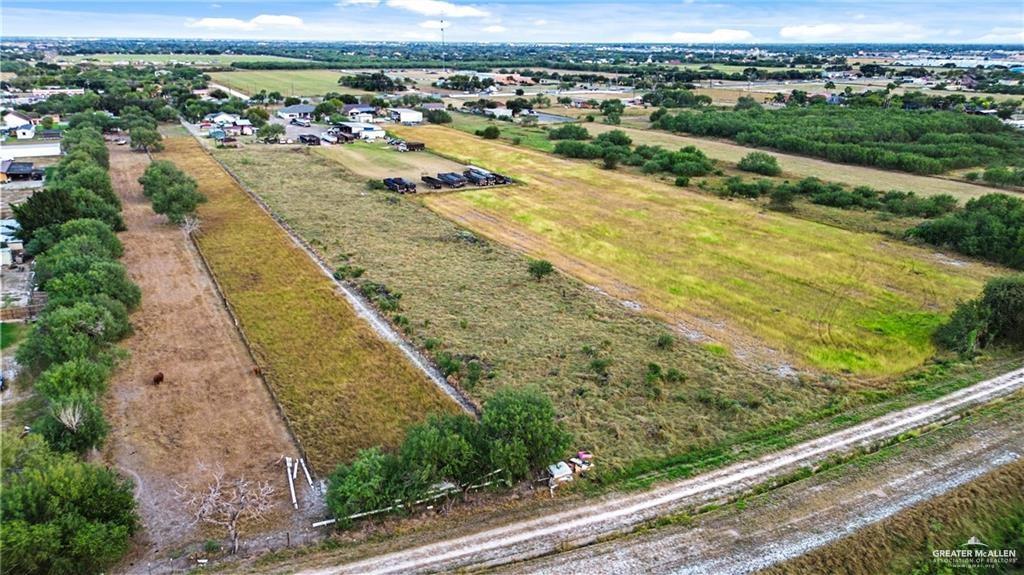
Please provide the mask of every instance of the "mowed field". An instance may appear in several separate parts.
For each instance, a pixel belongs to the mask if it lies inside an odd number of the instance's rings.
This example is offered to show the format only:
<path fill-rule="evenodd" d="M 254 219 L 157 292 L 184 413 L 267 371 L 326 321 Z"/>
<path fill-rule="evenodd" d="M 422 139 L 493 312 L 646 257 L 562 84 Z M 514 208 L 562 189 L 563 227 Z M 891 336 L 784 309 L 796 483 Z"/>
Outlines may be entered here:
<path fill-rule="evenodd" d="M 596 122 L 583 124 L 594 135 L 617 129 L 626 132 L 635 144 L 660 145 L 669 149 L 677 149 L 687 146 L 696 146 L 711 158 L 734 164 L 752 151 L 763 151 L 776 157 L 786 176 L 793 178 L 817 177 L 830 182 L 837 182 L 852 186 L 867 185 L 877 189 L 911 191 L 923 195 L 950 194 L 962 202 L 991 193 L 1014 193 L 1002 189 L 939 177 L 931 177 L 845 164 L 839 164 L 818 159 L 743 146 L 726 141 L 680 135 L 658 130 L 613 126 Z"/>
<path fill-rule="evenodd" d="M 320 473 L 330 472 L 336 464 L 353 456 L 358 449 L 378 445 L 393 446 L 403 438 L 405 428 L 432 413 L 457 409 L 431 382 L 408 362 L 398 349 L 380 339 L 354 312 L 310 258 L 292 243 L 285 233 L 191 137 L 169 137 L 160 158 L 173 161 L 198 181 L 201 192 L 209 199 L 198 211 L 202 224 L 199 245 L 252 346 L 263 371 L 297 437 Z"/>
<path fill-rule="evenodd" d="M 929 338 L 957 300 L 976 296 L 984 280 L 1001 270 L 967 261 L 954 266 L 932 251 L 913 247 L 876 235 L 851 232 L 699 194 L 627 173 L 603 170 L 592 163 L 565 160 L 544 153 L 482 139 L 448 128 L 432 126 L 416 128 L 396 127 L 394 131 L 451 158 L 510 174 L 524 185 L 426 197 L 427 205 L 457 222 L 526 253 L 552 260 L 559 268 L 618 297 L 638 301 L 652 314 L 707 334 L 741 355 L 757 352 L 742 339 L 745 333 L 807 366 L 868 376 L 892 375 L 918 366 L 935 351 Z"/>
<path fill-rule="evenodd" d="M 350 144 L 325 147 L 313 147 L 313 152 L 339 163 L 355 174 L 369 179 L 378 180 L 390 177 L 403 177 L 419 184 L 421 174 L 435 175 L 440 172 L 462 172 L 463 166 L 453 161 L 429 153 L 415 152 L 400 153 L 384 142 L 373 143 L 360 141 Z"/>
<path fill-rule="evenodd" d="M 252 70 L 221 72 L 210 72 L 212 81 L 243 93 L 251 95 L 263 90 L 270 92 L 276 91 L 285 96 L 308 97 L 321 96 L 329 92 L 344 94 L 365 95 L 370 93 L 342 86 L 338 82 L 343 73 L 337 70 Z"/>

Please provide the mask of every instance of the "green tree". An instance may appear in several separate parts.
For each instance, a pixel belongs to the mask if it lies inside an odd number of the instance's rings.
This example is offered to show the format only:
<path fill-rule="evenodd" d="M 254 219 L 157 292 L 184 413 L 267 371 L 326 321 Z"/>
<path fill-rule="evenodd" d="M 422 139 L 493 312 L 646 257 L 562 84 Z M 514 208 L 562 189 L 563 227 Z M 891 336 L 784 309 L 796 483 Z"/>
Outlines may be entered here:
<path fill-rule="evenodd" d="M 104 467 L 78 461 L 73 456 L 54 453 L 36 433 L 21 438 L 9 433 L 3 437 L 0 501 L 0 513 L 4 519 L 0 526 L 0 541 L 3 551 L 3 572 L 24 575 L 89 575 L 104 572 L 127 552 L 138 521 L 131 482 Z"/>
<path fill-rule="evenodd" d="M 259 128 L 256 135 L 257 138 L 267 143 L 276 142 L 279 138 L 285 134 L 285 127 L 278 124 L 268 123 Z"/>
<path fill-rule="evenodd" d="M 554 270 L 552 263 L 546 260 L 540 259 L 535 260 L 530 260 L 528 264 L 528 273 L 538 281 L 551 274 Z"/>
<path fill-rule="evenodd" d="M 326 501 L 329 508 L 341 526 L 348 525 L 347 516 L 360 512 L 369 511 L 389 506 L 403 495 L 397 475 L 399 463 L 394 455 L 385 453 L 377 447 L 360 451 L 351 463 L 339 465 L 329 479 Z"/>
<path fill-rule="evenodd" d="M 62 240 L 76 236 L 86 236 L 94 238 L 112 258 L 119 258 L 123 253 L 123 246 L 109 225 L 99 220 L 87 218 L 78 218 L 55 225 L 46 226 L 35 233 L 33 239 L 26 247 L 30 254 L 37 255 L 49 249 Z"/>
<path fill-rule="evenodd" d="M 52 401 L 58 398 L 84 392 L 90 394 L 95 397 L 101 395 L 105 390 L 110 371 L 109 366 L 105 363 L 85 358 L 76 358 L 68 361 L 52 365 L 41 374 L 34 382 L 34 388 L 40 395 Z"/>
<path fill-rule="evenodd" d="M 197 182 L 179 169 L 173 163 L 166 161 L 155 161 L 149 165 L 143 175 L 139 180 L 143 187 L 143 194 L 152 201 L 154 212 L 167 216 L 170 221 L 177 224 L 182 222 L 185 217 L 193 213 L 199 204 L 205 201 L 205 197 L 199 192 Z"/>
<path fill-rule="evenodd" d="M 442 124 L 451 123 L 453 120 L 450 114 L 444 110 L 428 110 L 425 114 L 425 118 L 429 123 L 438 124 Z"/>
<path fill-rule="evenodd" d="M 488 446 L 488 452 L 492 467 L 496 469 L 500 468 L 508 479 L 513 480 L 524 478 L 533 470 L 539 469 L 560 459 L 571 442 L 571 436 L 557 423 L 555 410 L 549 399 L 535 387 L 518 388 L 503 387 L 486 402 L 481 419 L 481 433 Z"/>
<path fill-rule="evenodd" d="M 87 392 L 75 392 L 50 401 L 48 411 L 33 424 L 33 429 L 42 435 L 50 446 L 57 451 L 84 454 L 91 449 L 101 447 L 109 431 L 109 427 L 94 397 Z"/>
<path fill-rule="evenodd" d="M 989 330 L 994 340 L 1015 345 L 1024 345 L 1024 274 L 1017 274 L 1008 276 L 993 278 L 986 283 L 981 299 L 982 304 L 990 310 L 989 323 Z"/>
<path fill-rule="evenodd" d="M 138 286 L 130 280 L 123 265 L 116 261 L 101 261 L 93 261 L 85 271 L 67 273 L 51 279 L 47 284 L 47 290 L 49 301 L 57 304 L 70 303 L 98 294 L 104 294 L 121 303 L 130 311 L 137 307 L 141 299 L 141 292 Z"/>
<path fill-rule="evenodd" d="M 477 430 L 476 422 L 464 414 L 456 415 L 433 416 L 425 422 L 409 429 L 401 448 L 400 455 L 403 466 L 409 470 L 414 483 L 424 486 L 428 486 L 446 480 L 465 485 L 481 475 L 474 441 Z"/>
<path fill-rule="evenodd" d="M 30 195 L 24 203 L 12 205 L 12 211 L 20 227 L 17 234 L 20 239 L 27 241 L 31 240 L 36 231 L 51 225 L 58 224 L 78 217 L 78 210 L 69 192 L 63 189 L 44 189 Z"/>
<path fill-rule="evenodd" d="M 97 303 L 82 301 L 69 306 L 57 307 L 47 310 L 39 316 L 31 331 L 16 352 L 19 363 L 35 370 L 41 370 L 53 364 L 80 358 L 94 358 L 104 351 L 123 333 L 123 329 L 109 309 Z"/>
<path fill-rule="evenodd" d="M 163 150 L 162 135 L 155 129 L 143 126 L 137 126 L 130 129 L 130 138 L 132 148 L 146 152 L 151 151 L 159 151 Z"/>

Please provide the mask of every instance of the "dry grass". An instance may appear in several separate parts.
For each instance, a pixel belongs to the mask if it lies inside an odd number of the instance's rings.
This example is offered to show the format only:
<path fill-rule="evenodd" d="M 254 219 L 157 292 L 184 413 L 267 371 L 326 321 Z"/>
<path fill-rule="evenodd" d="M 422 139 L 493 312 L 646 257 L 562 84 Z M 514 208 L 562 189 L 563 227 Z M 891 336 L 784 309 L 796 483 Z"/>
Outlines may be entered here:
<path fill-rule="evenodd" d="M 850 536 L 764 571 L 765 575 L 782 575 L 812 573 L 826 573 L 856 575 L 875 575 L 891 573 L 932 573 L 930 549 L 959 549 L 969 537 L 978 537 L 985 542 L 995 544 L 995 538 L 1002 537 L 1012 541 L 1021 534 L 1013 532 L 1024 513 L 1024 462 L 1017 461 L 985 475 L 943 496 L 918 505 L 887 519 L 860 530 Z M 962 572 L 954 567 L 952 572 Z"/>
<path fill-rule="evenodd" d="M 380 444 L 393 446 L 401 440 L 405 428 L 432 412 L 454 409 L 454 405 L 444 396 L 392 346 L 382 341 L 353 311 L 318 268 L 191 137 L 166 138 L 167 150 L 159 156 L 173 161 L 195 178 L 209 201 L 199 208 L 202 230 L 199 242 L 212 270 L 237 316 L 291 425 L 318 470 L 325 471 L 354 454 L 357 449 Z"/>
<path fill-rule="evenodd" d="M 866 167 L 833 163 L 823 160 L 759 149 L 777 158 L 786 178 L 796 179 L 815 177 L 852 186 L 867 185 L 877 189 L 911 191 L 923 195 L 950 194 L 964 202 L 990 193 L 1010 193 L 1005 190 L 944 178 L 914 175 Z M 659 145 L 672 149 L 693 145 L 700 149 L 711 158 L 735 164 L 747 154 L 758 149 L 725 141 L 674 134 L 658 130 L 643 129 L 586 122 L 585 126 L 593 135 L 619 128 L 627 133 L 635 144 Z"/>
<path fill-rule="evenodd" d="M 314 152 L 339 163 L 355 174 L 368 179 L 381 179 L 389 177 L 403 177 L 418 183 L 422 174 L 435 175 L 439 172 L 462 172 L 462 165 L 433 154 L 418 152 L 399 152 L 389 145 L 382 143 L 356 142 L 352 144 L 313 148 Z"/>
<path fill-rule="evenodd" d="M 656 339 L 672 328 L 628 309 L 560 273 L 538 282 L 528 277 L 525 258 L 506 247 L 477 238 L 423 206 L 420 198 L 367 189 L 364 180 L 309 148 L 297 153 L 280 147 L 254 146 L 239 150 L 217 150 L 214 154 L 331 262 L 366 268 L 363 277 L 402 293 L 400 315 L 408 320 L 411 340 L 437 354 L 448 353 L 464 362 L 477 360 L 490 372 L 473 385 L 464 369 L 460 382 L 476 399 L 485 400 L 500 387 L 538 384 L 554 402 L 561 418 L 576 437 L 575 445 L 598 452 L 603 469 L 620 467 L 639 459 L 664 457 L 716 443 L 793 416 L 816 412 L 833 399 L 833 388 L 774 376 L 769 365 L 751 368 L 704 345 L 679 338 L 669 350 L 656 347 Z M 678 370 L 686 380 L 646 382 L 645 373 L 651 363 Z M 607 379 L 599 377 L 591 365 L 594 359 L 609 360 Z"/>
<path fill-rule="evenodd" d="M 976 296 L 984 280 L 1001 272 L 997 268 L 971 263 L 951 266 L 933 253 L 872 234 L 856 233 L 695 193 L 624 172 L 602 170 L 592 163 L 566 160 L 535 151 L 484 140 L 450 129 L 433 126 L 396 129 L 402 136 L 421 141 L 452 158 L 508 173 L 526 185 L 431 196 L 425 200 L 433 210 L 514 248 L 552 261 L 561 269 L 622 299 L 637 300 L 650 312 L 674 324 L 678 322 L 712 336 L 740 356 L 765 352 L 746 338 L 748 334 L 803 364 L 826 370 L 873 376 L 896 374 L 918 366 L 935 352 L 929 337 L 958 299 Z"/>
<path fill-rule="evenodd" d="M 307 97 L 318 96 L 331 92 L 344 94 L 365 95 L 370 93 L 340 85 L 338 81 L 344 73 L 337 70 L 309 69 L 311 70 L 253 70 L 222 72 L 210 72 L 212 81 L 243 93 L 252 95 L 262 90 L 269 92 L 277 91 L 285 96 Z"/>

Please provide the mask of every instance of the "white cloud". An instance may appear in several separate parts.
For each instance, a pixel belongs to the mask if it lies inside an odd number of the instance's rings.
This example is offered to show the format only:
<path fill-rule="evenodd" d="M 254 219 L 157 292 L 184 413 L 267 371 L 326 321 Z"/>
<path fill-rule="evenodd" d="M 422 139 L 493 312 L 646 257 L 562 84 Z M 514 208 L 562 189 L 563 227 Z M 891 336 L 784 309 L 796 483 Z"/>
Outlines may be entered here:
<path fill-rule="evenodd" d="M 437 16 L 450 18 L 471 17 L 485 17 L 490 16 L 488 12 L 472 6 L 457 5 L 453 3 L 441 0 L 388 0 L 386 5 L 392 8 L 401 9 L 428 16 Z"/>
<path fill-rule="evenodd" d="M 446 22 L 442 23 L 441 21 L 435 20 L 430 20 L 428 21 L 424 21 L 419 24 L 420 28 L 431 29 L 451 28 L 451 23 Z"/>
<path fill-rule="evenodd" d="M 897 42 L 922 40 L 929 37 L 929 33 L 918 25 L 899 22 L 877 24 L 841 23 L 825 23 L 809 25 L 786 26 L 780 29 L 779 36 L 786 40 L 814 42 L 815 41 L 858 41 L 862 42 L 877 41 Z"/>
<path fill-rule="evenodd" d="M 1007 27 L 996 27 L 986 34 L 974 40 L 974 42 L 983 43 L 1017 43 L 1024 42 L 1024 29 Z"/>
<path fill-rule="evenodd" d="M 190 19 L 186 20 L 186 26 L 192 28 L 202 28 L 214 30 L 261 30 L 267 28 L 301 28 L 304 24 L 302 19 L 294 16 L 284 15 L 273 15 L 261 14 L 247 21 L 235 18 L 210 18 Z"/>
<path fill-rule="evenodd" d="M 379 5 L 380 0 L 342 0 L 335 5 L 341 7 L 356 5 L 361 6 L 375 7 Z"/>
<path fill-rule="evenodd" d="M 210 8 L 214 9 L 218 9 L 222 7 L 222 5 L 220 4 L 215 3 L 210 5 Z"/>
<path fill-rule="evenodd" d="M 544 26 L 548 24 L 548 21 L 543 19 L 536 19 L 532 21 L 532 25 L 537 26 Z"/>
<path fill-rule="evenodd" d="M 483 32 L 494 33 L 499 33 L 507 31 L 506 27 L 499 25 L 493 25 L 483 28 Z"/>
<path fill-rule="evenodd" d="M 711 32 L 680 32 L 674 33 L 671 37 L 672 41 L 687 43 L 732 43 L 749 41 L 753 39 L 753 35 L 748 30 L 726 29 L 716 29 Z"/>

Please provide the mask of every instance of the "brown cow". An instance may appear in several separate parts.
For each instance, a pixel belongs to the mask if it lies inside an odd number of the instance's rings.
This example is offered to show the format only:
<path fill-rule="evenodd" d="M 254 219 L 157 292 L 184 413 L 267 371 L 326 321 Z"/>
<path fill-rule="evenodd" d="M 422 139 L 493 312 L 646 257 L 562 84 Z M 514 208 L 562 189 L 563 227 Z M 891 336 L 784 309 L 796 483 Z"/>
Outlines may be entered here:
<path fill-rule="evenodd" d="M 163 372 L 158 372 L 157 374 L 153 376 L 152 381 L 153 385 L 158 385 L 164 381 L 164 376 Z"/>

